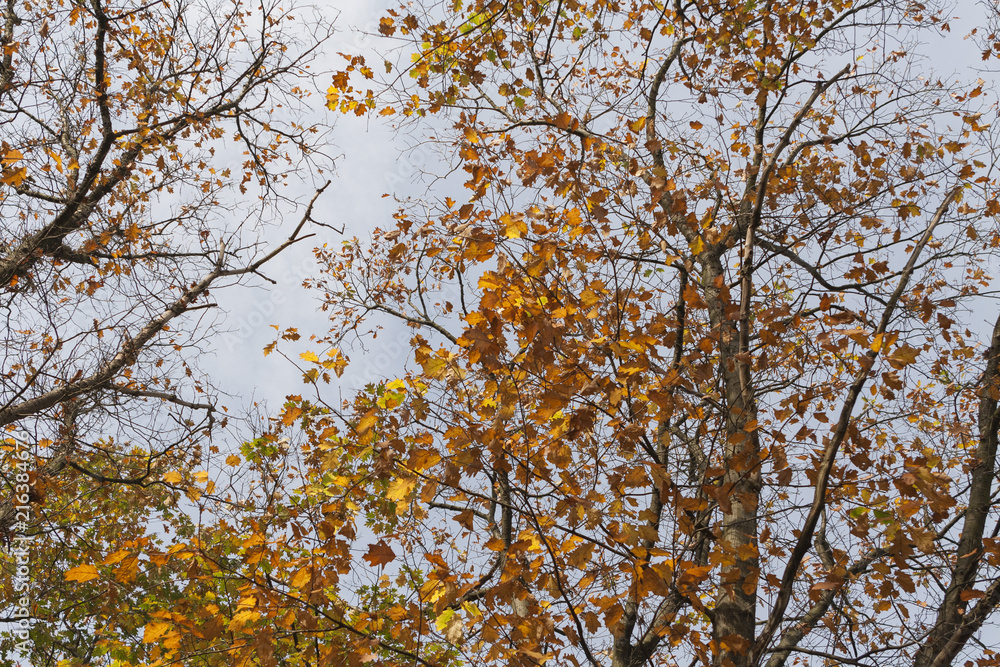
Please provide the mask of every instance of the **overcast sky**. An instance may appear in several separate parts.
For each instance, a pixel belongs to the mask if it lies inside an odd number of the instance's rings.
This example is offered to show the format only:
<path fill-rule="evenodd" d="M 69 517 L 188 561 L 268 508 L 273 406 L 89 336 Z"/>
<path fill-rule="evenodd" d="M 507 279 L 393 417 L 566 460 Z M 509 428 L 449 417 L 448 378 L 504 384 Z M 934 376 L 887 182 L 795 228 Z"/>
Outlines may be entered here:
<path fill-rule="evenodd" d="M 386 225 L 397 207 L 393 199 L 381 197 L 389 191 L 411 194 L 422 191 L 414 174 L 421 155 L 400 155 L 406 143 L 396 138 L 388 125 L 378 120 L 338 115 L 322 107 L 322 98 L 315 97 L 315 121 L 333 125 L 326 150 L 337 157 L 331 184 L 318 200 L 313 217 L 320 222 L 345 230 L 343 236 L 325 228 L 313 228 L 318 235 L 286 250 L 263 270 L 266 275 L 279 283 L 273 286 L 258 279 L 249 285 L 221 290 L 215 294 L 222 310 L 217 321 L 223 331 L 206 342 L 210 354 L 201 363 L 215 387 L 233 397 L 222 402 L 236 412 L 250 400 L 265 400 L 274 412 L 288 395 L 304 391 L 300 373 L 279 355 L 264 356 L 261 349 L 275 338 L 273 325 L 298 327 L 303 334 L 324 334 L 328 328 L 326 317 L 317 311 L 317 295 L 301 287 L 303 278 L 317 274 L 311 249 L 324 243 L 336 246 L 349 237 L 367 238 L 373 228 Z M 330 16 L 336 16 L 337 33 L 326 49 L 331 70 L 342 62 L 336 52 L 358 52 L 370 49 L 374 41 L 362 33 L 376 31 L 377 21 L 389 3 L 364 1 L 334 0 L 319 5 Z M 267 234 L 276 243 L 287 236 L 298 219 L 296 215 Z M 301 183 L 297 197 L 309 200 L 310 183 Z M 356 380 L 360 371 L 356 368 L 349 375 Z M 296 351 L 307 349 L 301 344 Z"/>

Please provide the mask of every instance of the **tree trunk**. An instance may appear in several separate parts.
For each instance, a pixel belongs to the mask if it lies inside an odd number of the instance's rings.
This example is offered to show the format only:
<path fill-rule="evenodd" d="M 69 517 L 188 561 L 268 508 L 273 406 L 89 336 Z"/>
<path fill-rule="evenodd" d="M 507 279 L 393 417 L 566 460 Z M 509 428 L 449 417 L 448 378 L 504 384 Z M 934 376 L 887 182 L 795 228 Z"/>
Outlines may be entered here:
<path fill-rule="evenodd" d="M 749 380 L 749 360 L 740 351 L 735 304 L 728 298 L 721 258 L 713 252 L 703 263 L 702 285 L 708 306 L 711 325 L 719 337 L 719 356 L 727 409 L 724 451 L 725 471 L 717 495 L 722 515 L 722 524 L 719 544 L 723 559 L 713 621 L 714 663 L 717 667 L 748 667 L 755 631 L 759 563 L 757 545 L 759 495 L 761 487 L 759 441 L 753 424 L 756 420 L 756 408 Z"/>

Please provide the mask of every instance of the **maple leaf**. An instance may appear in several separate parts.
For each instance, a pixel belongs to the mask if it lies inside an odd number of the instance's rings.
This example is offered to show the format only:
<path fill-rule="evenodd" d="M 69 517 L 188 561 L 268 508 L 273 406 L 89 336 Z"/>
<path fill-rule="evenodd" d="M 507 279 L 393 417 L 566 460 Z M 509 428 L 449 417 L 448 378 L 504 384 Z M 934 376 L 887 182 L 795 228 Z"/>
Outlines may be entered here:
<path fill-rule="evenodd" d="M 887 358 L 891 366 L 896 369 L 901 369 L 915 362 L 921 351 L 908 345 L 902 345 L 893 350 L 891 354 Z"/>
<path fill-rule="evenodd" d="M 371 544 L 367 552 L 363 557 L 371 566 L 375 567 L 382 566 L 394 560 L 396 555 L 391 548 L 382 540 L 377 543 Z"/>

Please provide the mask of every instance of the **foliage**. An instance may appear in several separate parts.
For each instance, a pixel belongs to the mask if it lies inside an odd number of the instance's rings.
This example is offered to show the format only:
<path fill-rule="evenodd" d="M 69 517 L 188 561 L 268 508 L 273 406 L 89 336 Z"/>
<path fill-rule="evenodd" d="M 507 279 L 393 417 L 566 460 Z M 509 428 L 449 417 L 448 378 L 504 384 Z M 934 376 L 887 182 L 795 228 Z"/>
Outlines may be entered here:
<path fill-rule="evenodd" d="M 443 120 L 427 129 L 452 147 L 451 170 L 464 176 L 465 193 L 432 203 L 428 218 L 409 205 L 372 241 L 319 250 L 326 272 L 314 282 L 333 321 L 325 345 L 343 349 L 353 336 L 388 326 L 411 328 L 411 362 L 382 405 L 359 399 L 348 410 L 349 429 L 329 424 L 342 406 L 304 424 L 313 446 L 334 448 L 319 487 L 341 486 L 341 503 L 369 502 L 371 550 L 352 567 L 379 570 L 411 592 L 376 618 L 392 620 L 392 637 L 374 636 L 382 664 L 443 663 L 423 646 L 449 644 L 464 664 L 754 665 L 828 661 L 832 664 L 997 664 L 995 650 L 975 641 L 1000 603 L 995 480 L 1000 319 L 993 323 L 998 204 L 983 82 L 951 85 L 926 70 L 919 44 L 950 30 L 943 14 L 927 4 L 887 2 L 480 2 L 437 5 L 420 16 L 411 4 L 388 13 L 379 26 L 413 62 L 387 62 L 384 87 L 361 57 L 351 56 L 327 98 L 332 109 L 392 115 L 411 128 L 435 113 Z"/>
<path fill-rule="evenodd" d="M 372 240 L 316 249 L 323 270 L 311 282 L 332 322 L 297 358 L 300 333 L 286 328 L 268 349 L 299 363 L 310 396 L 290 395 L 281 413 L 237 453 L 157 464 L 155 486 L 116 483 L 105 450 L 96 446 L 53 490 L 68 502 L 86 489 L 118 499 L 109 516 L 157 516 L 171 531 L 117 530 L 129 542 L 114 546 L 81 508 L 91 550 L 48 544 L 56 585 L 73 580 L 95 600 L 68 613 L 90 653 L 53 634 L 47 646 L 73 663 L 323 665 L 734 665 L 836 664 L 995 665 L 999 659 L 985 638 L 1000 600 L 997 469 L 1000 332 L 991 274 L 1000 240 L 989 103 L 982 83 L 949 83 L 929 73 L 918 47 L 950 30 L 941 11 L 925 4 L 884 0 L 815 2 L 474 1 L 404 6 L 385 15 L 378 29 L 400 47 L 381 67 L 349 53 L 326 98 L 337 112 L 382 115 L 441 141 L 466 187 L 402 210 Z M 401 335 L 412 353 L 396 378 L 377 378 L 345 401 L 335 391 L 353 341 Z M 988 63 L 997 40 L 982 39 Z"/>
<path fill-rule="evenodd" d="M 23 645 L 6 622 L 0 648 L 2 664 L 140 664 L 148 658 L 149 623 L 158 608 L 186 599 L 179 577 L 195 562 L 171 548 L 174 537 L 199 535 L 193 507 L 218 447 L 210 439 L 227 423 L 214 392 L 197 367 L 202 340 L 213 328 L 214 293 L 255 273 L 289 244 L 303 238 L 309 210 L 281 245 L 265 247 L 263 217 L 295 210 L 285 186 L 296 175 L 320 174 L 328 161 L 317 144 L 321 129 L 300 123 L 313 76 L 309 69 L 330 29 L 324 19 L 292 29 L 293 14 L 275 4 L 84 1 L 10 2 L 0 9 L 0 160 L 0 285 L 5 315 L 4 352 L 0 368 L 0 423 L 6 430 L 0 457 L 0 529 L 6 548 L 29 545 L 30 583 L 26 592 L 12 550 L 3 558 L 4 619 L 17 621 L 17 602 L 30 603 L 32 635 Z"/>

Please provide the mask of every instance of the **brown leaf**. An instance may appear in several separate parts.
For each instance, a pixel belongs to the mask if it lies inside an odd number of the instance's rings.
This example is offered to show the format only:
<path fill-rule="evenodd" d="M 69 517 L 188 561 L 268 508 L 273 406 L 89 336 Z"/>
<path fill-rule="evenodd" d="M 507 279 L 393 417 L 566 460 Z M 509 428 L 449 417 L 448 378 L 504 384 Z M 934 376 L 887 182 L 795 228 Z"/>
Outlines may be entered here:
<path fill-rule="evenodd" d="M 394 560 L 396 556 L 392 549 L 381 539 L 379 542 L 371 545 L 367 553 L 363 557 L 371 566 L 376 567 L 386 564 Z"/>

